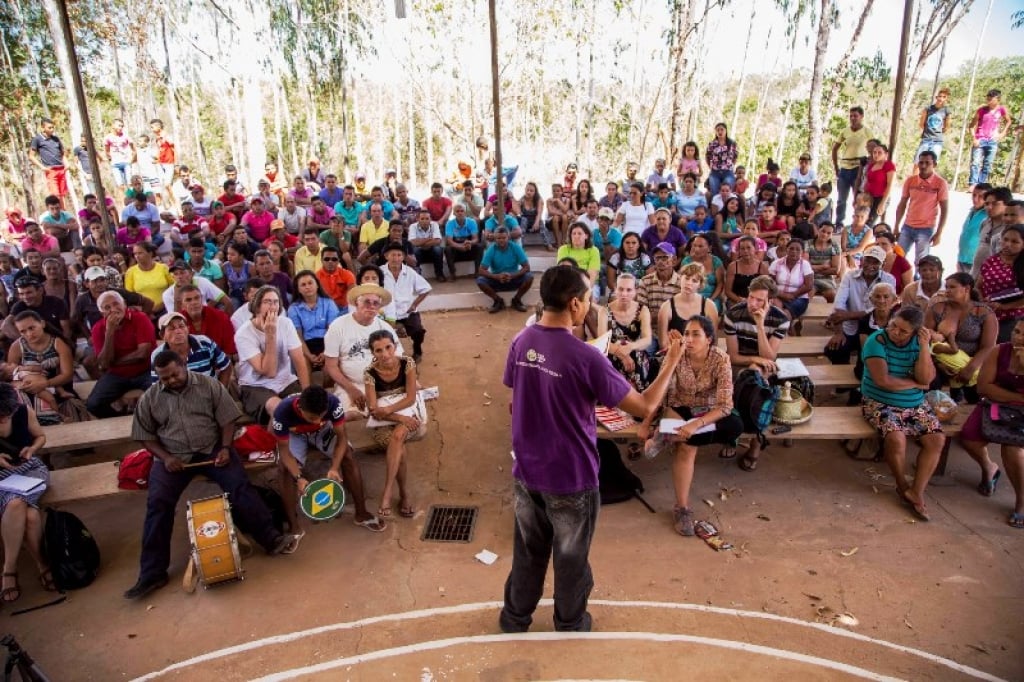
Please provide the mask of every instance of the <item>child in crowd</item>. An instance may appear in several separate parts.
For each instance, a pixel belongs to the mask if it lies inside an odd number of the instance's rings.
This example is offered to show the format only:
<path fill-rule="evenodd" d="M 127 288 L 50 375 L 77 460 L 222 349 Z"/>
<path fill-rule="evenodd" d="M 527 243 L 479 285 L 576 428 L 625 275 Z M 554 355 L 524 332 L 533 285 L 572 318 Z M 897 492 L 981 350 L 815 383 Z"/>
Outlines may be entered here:
<path fill-rule="evenodd" d="M 810 220 L 816 227 L 826 222 L 832 222 L 833 207 L 833 203 L 830 196 L 833 187 L 831 181 L 826 181 L 816 188 L 813 194 L 816 198 L 811 206 L 813 207 L 811 211 Z M 812 190 L 810 186 L 808 189 L 808 202 L 812 194 Z"/>
<path fill-rule="evenodd" d="M 735 182 L 734 191 L 741 199 L 745 201 L 746 192 L 749 187 L 749 181 L 746 177 L 746 170 L 744 166 L 737 166 L 734 171 L 735 177 Z"/>
<path fill-rule="evenodd" d="M 688 238 L 697 233 L 704 233 L 713 229 L 715 225 L 715 221 L 711 217 L 707 215 L 707 211 L 706 207 L 702 205 L 698 205 L 694 211 L 694 218 L 687 222 L 685 230 Z"/>
<path fill-rule="evenodd" d="M 557 183 L 552 185 L 552 196 L 546 201 L 547 211 L 549 216 L 547 226 L 549 231 L 554 235 L 555 247 L 558 247 L 566 243 L 568 230 L 569 218 L 571 214 L 570 203 L 568 198 L 563 197 L 563 186 Z"/>
<path fill-rule="evenodd" d="M 792 237 L 803 242 L 814 239 L 815 235 L 815 228 L 814 224 L 810 222 L 808 209 L 802 205 L 797 208 L 796 215 L 796 219 L 790 230 Z"/>
<path fill-rule="evenodd" d="M 749 219 L 744 224 L 741 236 L 732 240 L 730 247 L 731 259 L 736 261 L 737 255 L 737 250 L 740 239 L 746 236 L 752 237 L 755 241 L 758 261 L 762 261 L 768 249 L 768 245 L 759 235 L 759 224 L 757 220 L 753 219 Z"/>
<path fill-rule="evenodd" d="M 781 186 L 783 181 L 779 174 L 780 166 L 769 156 L 766 166 L 766 172 L 762 174 L 758 177 L 757 186 L 758 190 L 770 182 L 776 188 Z"/>
<path fill-rule="evenodd" d="M 777 186 L 770 182 L 761 186 L 754 198 L 751 201 L 752 205 L 749 207 L 748 214 L 758 218 L 760 217 L 764 207 L 770 205 L 775 207 L 777 199 Z"/>
<path fill-rule="evenodd" d="M 788 231 L 788 227 L 785 221 L 778 217 L 775 204 L 767 204 L 763 208 L 758 221 L 761 238 L 770 243 L 774 243 L 779 233 Z"/>
<path fill-rule="evenodd" d="M 792 239 L 790 232 L 782 232 L 777 235 L 775 245 L 768 248 L 764 257 L 764 262 L 769 264 L 781 257 L 782 258 L 786 257 L 787 248 Z"/>
<path fill-rule="evenodd" d="M 696 142 L 689 141 L 684 144 L 681 155 L 680 161 L 677 168 L 677 177 L 681 179 L 687 174 L 691 173 L 697 177 L 697 185 L 700 186 L 700 181 L 702 177 L 702 166 L 699 157 L 699 152 Z"/>

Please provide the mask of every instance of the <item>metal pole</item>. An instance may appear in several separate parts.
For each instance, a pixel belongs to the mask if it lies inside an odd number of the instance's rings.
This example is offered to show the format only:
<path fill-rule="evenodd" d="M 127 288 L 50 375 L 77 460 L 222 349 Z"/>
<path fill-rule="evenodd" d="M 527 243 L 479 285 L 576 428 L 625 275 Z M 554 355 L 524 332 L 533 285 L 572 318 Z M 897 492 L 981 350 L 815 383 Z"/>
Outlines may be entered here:
<path fill-rule="evenodd" d="M 899 59 L 893 104 L 889 142 L 890 153 L 895 154 L 899 134 L 902 99 L 904 94 L 909 43 L 914 9 L 914 0 L 905 0 Z"/>
<path fill-rule="evenodd" d="M 103 227 L 112 238 L 116 238 L 115 226 L 111 226 L 106 200 L 106 195 L 102 183 L 99 163 L 82 81 L 79 62 L 75 48 L 67 7 L 66 0 L 55 0 L 58 8 L 63 38 L 68 54 L 71 68 L 72 82 L 75 93 L 76 104 L 83 124 L 83 131 L 88 141 L 88 154 L 92 171 L 92 176 L 98 200 Z"/>
<path fill-rule="evenodd" d="M 497 227 L 503 227 L 505 214 L 504 207 L 504 194 L 501 143 L 500 112 L 500 74 L 498 64 L 498 50 L 496 16 L 496 0 L 488 0 L 491 57 L 492 93 L 493 118 L 495 147 L 496 185 L 496 215 Z"/>

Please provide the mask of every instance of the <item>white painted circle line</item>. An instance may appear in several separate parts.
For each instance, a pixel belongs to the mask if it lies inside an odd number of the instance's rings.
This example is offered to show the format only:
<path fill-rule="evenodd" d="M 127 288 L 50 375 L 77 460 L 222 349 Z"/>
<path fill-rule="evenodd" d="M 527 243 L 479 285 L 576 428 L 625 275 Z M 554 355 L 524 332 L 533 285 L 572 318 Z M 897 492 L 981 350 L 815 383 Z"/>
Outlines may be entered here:
<path fill-rule="evenodd" d="M 352 665 L 469 644 L 510 643 L 556 641 L 634 641 L 697 644 L 768 656 L 785 660 L 818 666 L 877 682 L 900 682 L 900 678 L 889 677 L 855 666 L 818 657 L 765 646 L 733 641 L 689 635 L 637 632 L 538 632 L 534 633 L 500 634 L 457 637 L 419 643 L 375 651 L 275 673 L 253 680 L 253 682 L 280 682 Z"/>
<path fill-rule="evenodd" d="M 261 648 L 295 641 L 321 634 L 364 627 L 381 623 L 428 618 L 437 616 L 469 613 L 486 610 L 499 610 L 503 604 L 499 601 L 471 603 L 373 616 L 353 621 L 332 624 L 263 638 L 199 655 L 136 678 L 137 682 L 156 679 L 164 674 L 202 663 Z M 883 647 L 918 657 L 969 676 L 988 682 L 1006 682 L 988 673 L 931 653 L 827 625 L 769 613 L 733 609 L 697 604 L 629 600 L 623 601 L 592 599 L 589 604 L 613 608 L 656 608 L 694 611 L 766 620 L 815 629 L 833 635 L 847 638 Z M 553 599 L 542 599 L 539 606 L 553 606 Z"/>

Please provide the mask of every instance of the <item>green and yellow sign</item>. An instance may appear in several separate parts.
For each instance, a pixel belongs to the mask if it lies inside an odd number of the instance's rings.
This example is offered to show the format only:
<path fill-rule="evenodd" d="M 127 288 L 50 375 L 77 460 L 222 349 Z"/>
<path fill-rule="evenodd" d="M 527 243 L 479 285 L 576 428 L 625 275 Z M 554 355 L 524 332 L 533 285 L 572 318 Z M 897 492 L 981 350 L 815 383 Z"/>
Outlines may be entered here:
<path fill-rule="evenodd" d="M 343 486 L 331 479 L 326 478 L 313 481 L 309 483 L 300 499 L 300 508 L 305 515 L 311 519 L 319 521 L 324 521 L 334 518 L 342 511 L 345 501 L 345 494 Z"/>

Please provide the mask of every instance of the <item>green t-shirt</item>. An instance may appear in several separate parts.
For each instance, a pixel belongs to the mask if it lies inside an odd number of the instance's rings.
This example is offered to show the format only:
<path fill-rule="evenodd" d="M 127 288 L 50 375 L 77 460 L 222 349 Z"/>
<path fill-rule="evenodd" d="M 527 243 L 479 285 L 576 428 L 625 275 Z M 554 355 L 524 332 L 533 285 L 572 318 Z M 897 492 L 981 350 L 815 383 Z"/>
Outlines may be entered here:
<path fill-rule="evenodd" d="M 330 229 L 319 232 L 319 241 L 326 246 L 329 246 L 335 248 L 339 248 L 339 244 L 337 239 Z M 346 230 L 342 230 L 342 241 L 350 245 L 351 245 L 352 237 L 351 233 Z"/>
<path fill-rule="evenodd" d="M 565 258 L 571 258 L 576 262 L 578 267 L 586 271 L 600 271 L 601 259 L 599 250 L 595 247 L 579 249 L 574 248 L 567 244 L 562 246 L 558 250 L 556 260 L 560 261 Z"/>

